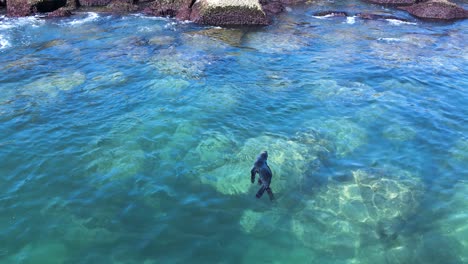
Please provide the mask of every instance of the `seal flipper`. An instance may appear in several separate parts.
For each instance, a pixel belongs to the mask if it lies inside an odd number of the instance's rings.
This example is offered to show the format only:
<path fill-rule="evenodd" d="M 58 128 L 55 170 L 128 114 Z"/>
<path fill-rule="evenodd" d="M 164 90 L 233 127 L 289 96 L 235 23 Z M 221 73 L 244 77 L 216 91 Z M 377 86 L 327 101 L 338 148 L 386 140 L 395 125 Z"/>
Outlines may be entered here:
<path fill-rule="evenodd" d="M 263 194 L 267 188 L 266 186 L 262 186 L 258 191 L 256 195 L 257 198 L 261 198 Z"/>
<path fill-rule="evenodd" d="M 269 196 L 270 200 L 270 201 L 274 201 L 275 199 L 272 191 L 270 187 L 269 186 L 266 190 Z"/>

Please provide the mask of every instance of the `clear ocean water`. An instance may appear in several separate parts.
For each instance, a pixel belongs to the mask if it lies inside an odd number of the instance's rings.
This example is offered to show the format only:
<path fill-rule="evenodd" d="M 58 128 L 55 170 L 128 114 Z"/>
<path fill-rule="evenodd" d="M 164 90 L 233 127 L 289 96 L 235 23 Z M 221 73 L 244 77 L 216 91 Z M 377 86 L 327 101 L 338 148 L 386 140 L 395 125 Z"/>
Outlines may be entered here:
<path fill-rule="evenodd" d="M 70 18 L 46 20 L 37 17 L 15 19 L 0 17 L 0 263 L 146 263 L 468 263 L 468 21 L 437 23 L 419 21 L 402 12 L 356 1 L 335 1 L 318 4 L 313 8 L 293 7 L 276 19 L 272 26 L 260 28 L 228 28 L 208 27 L 140 15 L 117 16 L 84 12 Z M 250 167 L 261 150 L 269 150 L 269 164 L 273 171 L 272 189 L 277 199 L 272 203 L 265 194 L 260 200 L 254 197 L 259 186 L 250 184 Z M 314 11 L 341 10 L 352 14 L 365 11 L 399 16 L 409 20 L 364 20 L 357 17 L 314 17 Z"/>

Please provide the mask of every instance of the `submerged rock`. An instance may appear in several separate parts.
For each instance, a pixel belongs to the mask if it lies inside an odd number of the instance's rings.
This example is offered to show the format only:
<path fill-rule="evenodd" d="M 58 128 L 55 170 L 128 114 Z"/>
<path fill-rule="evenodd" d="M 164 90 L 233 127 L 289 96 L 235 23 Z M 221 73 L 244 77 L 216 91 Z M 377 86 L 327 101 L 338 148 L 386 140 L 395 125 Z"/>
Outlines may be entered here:
<path fill-rule="evenodd" d="M 243 39 L 243 45 L 249 47 L 254 48 L 262 52 L 269 53 L 285 53 L 301 49 L 305 45 L 305 41 L 299 36 L 292 35 L 290 32 L 268 32 L 251 32 L 245 35 Z"/>
<path fill-rule="evenodd" d="M 144 130 L 144 126 L 141 121 L 135 113 L 130 113 L 119 117 L 109 133 L 102 137 L 98 137 L 93 141 L 88 144 L 88 148 L 84 156 L 87 168 L 97 174 L 93 181 L 96 181 L 98 186 L 108 181 L 120 180 L 135 176 L 141 169 L 145 160 L 145 154 L 137 140 Z"/>
<path fill-rule="evenodd" d="M 333 142 L 335 155 L 339 157 L 344 157 L 349 155 L 355 151 L 358 148 L 366 144 L 367 142 L 367 134 L 364 128 L 353 122 L 343 118 L 341 119 L 315 120 L 309 121 L 304 123 L 303 126 L 304 127 L 317 130 L 328 142 Z"/>
<path fill-rule="evenodd" d="M 424 187 L 421 179 L 406 171 L 393 167 L 388 166 L 380 169 L 357 170 L 352 172 L 355 182 L 359 185 L 360 193 L 369 214 L 377 223 L 394 218 L 400 218 L 405 219 L 412 214 L 417 207 L 422 196 Z"/>
<path fill-rule="evenodd" d="M 399 8 L 408 12 L 412 15 L 418 17 L 418 18 L 429 19 L 445 20 L 462 19 L 468 18 L 468 11 L 461 7 L 451 2 L 444 0 L 431 0 L 431 1 L 419 3 L 409 6 L 404 6 Z"/>
<path fill-rule="evenodd" d="M 200 182 L 211 185 L 218 191 L 223 194 L 234 195 L 248 192 L 250 188 L 257 190 L 259 186 L 251 184 L 250 179 L 250 170 L 259 151 L 263 149 L 267 149 L 269 153 L 269 164 L 273 173 L 273 178 L 271 186 L 274 193 L 280 193 L 287 189 L 294 189 L 303 183 L 307 169 L 309 164 L 313 163 L 318 157 L 312 153 L 306 145 L 298 143 L 294 141 L 270 136 L 260 136 L 260 137 L 248 139 L 236 154 L 227 154 L 232 152 L 231 143 L 225 139 L 217 143 L 219 146 L 212 149 L 198 149 L 202 151 L 201 156 L 208 156 L 212 155 L 225 158 L 225 161 L 220 160 L 220 167 L 214 168 L 208 164 L 205 168 L 200 168 L 201 174 Z M 218 155 L 211 153 L 215 151 Z"/>
<path fill-rule="evenodd" d="M 281 216 L 277 210 L 271 210 L 264 212 L 259 212 L 253 211 L 249 209 L 244 211 L 240 220 L 240 225 L 243 231 L 249 234 L 260 235 L 262 236 L 271 234 L 273 232 L 278 228 L 277 224 L 281 217 Z"/>
<path fill-rule="evenodd" d="M 207 55 L 189 52 L 189 53 L 179 51 L 171 47 L 167 49 L 160 50 L 151 58 L 151 65 L 156 68 L 160 72 L 169 75 L 178 76 L 190 79 L 199 79 L 204 75 L 205 69 L 211 62 L 211 58 Z"/>
<path fill-rule="evenodd" d="M 439 222 L 442 235 L 443 234 L 447 234 L 448 237 L 456 241 L 461 246 L 459 251 L 454 254 L 458 256 L 462 259 L 462 263 L 468 263 L 468 252 L 466 249 L 468 246 L 468 223 L 467 219 L 468 211 L 468 180 L 461 180 L 457 182 L 453 188 L 453 195 L 450 199 L 450 204 L 446 204 L 440 207 L 445 208 L 449 207 L 449 213 L 444 216 L 442 221 Z"/>
<path fill-rule="evenodd" d="M 242 39 L 246 32 L 240 29 L 218 28 L 210 28 L 208 29 L 200 30 L 187 33 L 187 34 L 192 35 L 199 35 L 206 36 L 212 39 L 218 40 L 228 44 L 232 46 L 236 46 L 237 47 L 241 46 Z"/>
<path fill-rule="evenodd" d="M 388 139 L 394 141 L 402 141 L 400 142 L 412 140 L 416 135 L 416 131 L 410 127 L 408 126 L 402 126 L 398 124 L 392 124 L 385 128 L 383 132 L 383 136 Z"/>
<path fill-rule="evenodd" d="M 369 13 L 360 13 L 356 14 L 356 16 L 362 19 L 371 20 L 382 20 L 389 19 L 393 20 L 406 21 L 406 20 L 395 16 L 389 15 L 385 15 Z"/>
<path fill-rule="evenodd" d="M 459 140 L 455 142 L 453 147 L 449 150 L 449 152 L 451 155 L 451 157 L 459 161 L 464 162 L 466 163 L 464 164 L 468 164 L 468 140 L 466 139 L 459 139 Z"/>
<path fill-rule="evenodd" d="M 378 169 L 362 169 L 353 171 L 349 180 L 339 180 L 330 179 L 327 185 L 320 188 L 315 194 L 313 199 L 309 200 L 303 210 L 293 216 L 291 223 L 291 230 L 301 242 L 320 251 L 340 252 L 337 257 L 347 259 L 358 256 L 361 250 L 368 251 L 361 246 L 362 241 L 389 242 L 398 238 L 404 221 L 412 215 L 419 204 L 423 189 L 423 185 L 420 178 L 398 168 L 392 167 L 383 167 Z"/>
<path fill-rule="evenodd" d="M 314 16 L 325 17 L 346 17 L 349 15 L 345 12 L 341 11 L 323 11 L 315 13 L 314 12 Z"/>
<path fill-rule="evenodd" d="M 50 75 L 46 77 L 43 77 L 24 86 L 22 89 L 21 93 L 27 95 L 36 96 L 55 97 L 61 92 L 71 90 L 83 84 L 86 80 L 86 76 L 82 73 L 78 71 L 73 72 L 65 71 L 61 73 L 55 73 Z"/>
<path fill-rule="evenodd" d="M 267 17 L 259 1 L 255 0 L 229 1 L 231 0 L 197 0 L 192 7 L 192 11 L 190 17 L 192 21 L 202 24 L 217 25 L 269 25 Z"/>
<path fill-rule="evenodd" d="M 42 241 L 31 242 L 19 250 L 16 254 L 12 254 L 5 258 L 2 258 L 2 263 L 46 263 L 55 264 L 66 263 L 69 257 L 70 253 L 67 248 L 62 241 L 54 241 L 40 240 Z"/>

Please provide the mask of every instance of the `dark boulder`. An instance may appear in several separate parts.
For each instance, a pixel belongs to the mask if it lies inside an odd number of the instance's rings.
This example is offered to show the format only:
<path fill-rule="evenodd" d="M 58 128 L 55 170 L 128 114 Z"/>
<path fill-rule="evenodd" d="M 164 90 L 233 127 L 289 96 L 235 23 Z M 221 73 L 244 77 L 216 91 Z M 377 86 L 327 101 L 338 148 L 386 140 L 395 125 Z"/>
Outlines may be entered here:
<path fill-rule="evenodd" d="M 168 17 L 176 17 L 181 20 L 189 19 L 190 15 L 190 8 L 193 0 L 156 0 L 149 5 L 144 11 L 146 14 L 150 15 Z"/>
<path fill-rule="evenodd" d="M 7 3 L 7 12 L 8 16 L 18 17 L 25 16 L 32 14 L 32 8 L 33 6 L 26 0 L 8 0 Z"/>
<path fill-rule="evenodd" d="M 468 11 L 461 7 L 451 2 L 444 0 L 431 0 L 431 1 L 415 4 L 416 5 L 398 7 L 408 12 L 412 15 L 416 17 L 424 19 L 439 20 L 445 20 L 464 19 L 468 18 Z"/>
<path fill-rule="evenodd" d="M 314 12 L 314 16 L 325 17 L 325 16 L 338 17 L 346 17 L 349 15 L 345 12 L 341 11 L 323 11 L 315 13 Z"/>
<path fill-rule="evenodd" d="M 110 4 L 107 5 L 107 9 L 112 12 L 117 13 L 124 13 L 133 12 L 138 10 L 138 6 L 133 3 L 133 0 L 112 0 Z"/>
<path fill-rule="evenodd" d="M 266 14 L 270 17 L 274 15 L 276 15 L 284 11 L 285 9 L 284 5 L 279 1 L 260 1 L 262 8 Z"/>
<path fill-rule="evenodd" d="M 27 16 L 38 12 L 43 13 L 47 12 L 51 12 L 57 9 L 66 5 L 66 0 L 7 0 L 7 12 L 8 16 Z"/>
<path fill-rule="evenodd" d="M 47 18 L 54 18 L 63 17 L 67 17 L 72 15 L 72 13 L 70 9 L 66 7 L 62 7 L 54 11 L 50 12 L 47 14 Z"/>
<path fill-rule="evenodd" d="M 407 21 L 407 20 L 394 16 L 389 15 L 385 15 L 368 13 L 360 13 L 356 14 L 356 16 L 362 19 L 371 20 L 381 20 L 390 19 L 403 21 Z"/>
<path fill-rule="evenodd" d="M 111 3 L 112 0 L 78 0 L 80 6 L 90 7 L 91 6 L 95 6 L 93 7 L 100 6 L 106 6 Z"/>

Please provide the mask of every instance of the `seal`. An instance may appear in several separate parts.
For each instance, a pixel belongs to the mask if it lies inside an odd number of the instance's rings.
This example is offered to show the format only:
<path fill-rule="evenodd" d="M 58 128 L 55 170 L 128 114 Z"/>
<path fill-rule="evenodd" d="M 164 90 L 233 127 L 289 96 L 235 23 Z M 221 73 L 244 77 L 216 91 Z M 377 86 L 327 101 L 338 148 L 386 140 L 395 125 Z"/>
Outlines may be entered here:
<path fill-rule="evenodd" d="M 258 191 L 256 195 L 257 198 L 261 198 L 264 192 L 267 191 L 268 194 L 271 201 L 275 200 L 274 199 L 274 196 L 272 191 L 270 187 L 270 185 L 272 177 L 272 173 L 270 168 L 267 163 L 268 154 L 267 151 L 263 151 L 257 158 L 251 170 L 251 182 L 254 183 L 255 181 L 255 177 L 258 172 L 259 176 L 258 183 L 261 187 Z"/>

